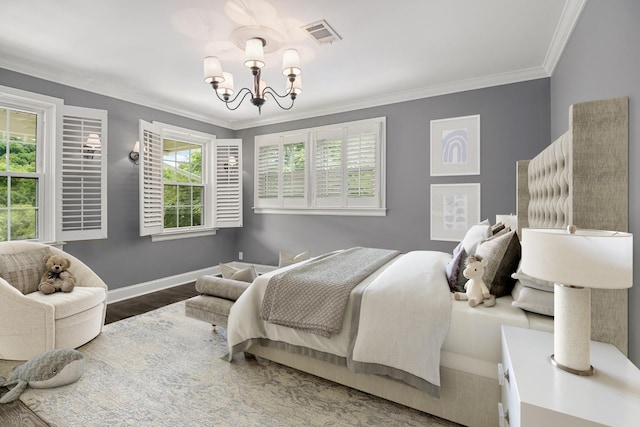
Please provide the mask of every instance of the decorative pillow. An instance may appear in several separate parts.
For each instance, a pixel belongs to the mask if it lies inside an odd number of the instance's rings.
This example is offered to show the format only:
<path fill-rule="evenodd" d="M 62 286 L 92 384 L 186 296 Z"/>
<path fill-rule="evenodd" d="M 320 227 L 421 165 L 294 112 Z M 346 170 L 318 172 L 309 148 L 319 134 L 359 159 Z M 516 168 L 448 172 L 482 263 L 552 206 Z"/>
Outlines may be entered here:
<path fill-rule="evenodd" d="M 472 226 L 468 229 L 462 241 L 461 242 L 465 251 L 469 257 L 475 255 L 475 251 L 479 243 L 484 240 L 489 238 L 491 235 L 491 226 L 488 221 L 487 221 Z"/>
<path fill-rule="evenodd" d="M 458 292 L 464 292 L 464 284 L 467 283 L 467 278 L 462 273 L 468 257 L 475 255 L 476 248 L 481 241 L 488 239 L 491 235 L 491 225 L 488 220 L 485 220 L 480 223 L 471 226 L 458 246 L 462 246 L 464 254 L 460 259 L 460 262 L 458 270 L 458 284 L 456 288 Z"/>
<path fill-rule="evenodd" d="M 247 282 L 251 283 L 258 277 L 257 273 L 254 266 L 252 265 L 246 268 L 240 269 L 236 268 L 232 266 L 220 263 L 220 266 L 223 278 Z"/>
<path fill-rule="evenodd" d="M 516 281 L 512 294 L 513 300 L 512 305 L 521 309 L 535 313 L 551 316 L 554 316 L 554 293 L 544 291 L 524 286 L 520 281 Z"/>
<path fill-rule="evenodd" d="M 298 254 L 297 255 L 291 254 L 285 251 L 280 251 L 279 256 L 279 267 L 283 267 L 287 266 L 303 261 L 310 259 L 310 251 L 306 251 Z"/>
<path fill-rule="evenodd" d="M 45 264 L 43 258 L 50 252 L 48 246 L 34 250 L 16 253 L 4 254 L 0 254 L 0 277 L 4 278 L 11 285 L 25 295 L 38 291 L 38 286 L 45 271 Z"/>
<path fill-rule="evenodd" d="M 462 282 L 462 287 L 460 287 L 460 277 L 462 277 L 463 263 L 466 258 L 466 253 L 462 244 L 460 242 L 453 251 L 453 256 L 445 267 L 447 278 L 451 292 L 464 292 L 464 282 Z"/>
<path fill-rule="evenodd" d="M 554 283 L 533 277 L 523 273 L 519 267 L 517 271 L 511 275 L 511 277 L 520 281 L 523 286 L 548 292 L 554 292 Z"/>
<path fill-rule="evenodd" d="M 499 222 L 492 226 L 491 231 L 492 235 L 495 235 L 500 232 L 506 229 L 505 224 L 501 222 Z"/>
<path fill-rule="evenodd" d="M 488 263 L 483 278 L 492 295 L 499 297 L 510 294 L 516 281 L 510 276 L 516 269 L 520 261 L 521 253 L 521 246 L 515 230 L 491 238 L 480 243 L 476 250 L 475 255 L 483 259 L 487 259 Z"/>

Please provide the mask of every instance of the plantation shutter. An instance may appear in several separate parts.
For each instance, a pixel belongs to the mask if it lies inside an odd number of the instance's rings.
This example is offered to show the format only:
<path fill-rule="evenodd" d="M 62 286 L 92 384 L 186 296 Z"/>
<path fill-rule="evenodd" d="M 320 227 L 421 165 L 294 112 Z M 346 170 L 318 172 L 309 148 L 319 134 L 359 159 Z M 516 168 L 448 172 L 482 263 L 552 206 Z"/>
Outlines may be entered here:
<path fill-rule="evenodd" d="M 315 133 L 315 189 L 316 205 L 319 207 L 341 207 L 343 203 L 343 129 L 340 128 L 323 131 L 319 131 Z"/>
<path fill-rule="evenodd" d="M 57 225 L 57 239 L 71 241 L 107 238 L 107 111 L 65 105 L 62 109 L 62 120 L 58 148 L 58 194 L 56 207 L 60 219 Z"/>
<path fill-rule="evenodd" d="M 256 161 L 255 186 L 254 205 L 257 207 L 275 207 L 280 205 L 280 149 L 279 138 L 272 139 L 267 141 L 259 141 L 256 137 Z"/>
<path fill-rule="evenodd" d="M 139 176 L 140 194 L 140 236 L 143 236 L 162 233 L 163 229 L 163 190 L 162 167 L 162 130 L 160 126 L 141 120 L 140 119 L 139 124 L 140 158 Z"/>
<path fill-rule="evenodd" d="M 306 205 L 306 155 L 306 134 L 297 134 L 284 137 L 283 142 L 282 154 L 283 158 L 282 163 L 282 202 L 284 207 L 305 207 Z"/>
<path fill-rule="evenodd" d="M 243 218 L 242 201 L 242 139 L 221 139 L 214 141 L 215 150 L 214 191 L 214 202 L 215 206 L 214 221 L 214 226 L 218 228 L 241 227 Z"/>
<path fill-rule="evenodd" d="M 375 123 L 362 124 L 364 125 L 350 126 L 347 130 L 346 153 L 346 185 L 347 205 L 350 207 L 359 206 L 357 207 L 377 206 L 379 175 L 377 166 L 379 157 L 377 153 L 379 129 L 378 131 L 379 124 Z"/>

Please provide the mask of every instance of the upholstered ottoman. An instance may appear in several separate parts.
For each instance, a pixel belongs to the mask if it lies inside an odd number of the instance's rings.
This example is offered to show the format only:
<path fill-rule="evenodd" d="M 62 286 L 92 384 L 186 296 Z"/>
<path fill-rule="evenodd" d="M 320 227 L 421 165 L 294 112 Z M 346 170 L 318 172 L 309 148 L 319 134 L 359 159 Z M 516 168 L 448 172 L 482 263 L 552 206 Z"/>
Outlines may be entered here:
<path fill-rule="evenodd" d="M 185 304 L 185 312 L 186 316 L 207 322 L 214 326 L 221 326 L 226 327 L 228 317 L 231 307 L 244 291 L 249 287 L 251 283 L 243 281 L 223 278 L 218 276 L 210 275 L 205 275 L 197 279 L 196 284 L 196 289 L 201 295 L 196 296 L 187 300 Z"/>

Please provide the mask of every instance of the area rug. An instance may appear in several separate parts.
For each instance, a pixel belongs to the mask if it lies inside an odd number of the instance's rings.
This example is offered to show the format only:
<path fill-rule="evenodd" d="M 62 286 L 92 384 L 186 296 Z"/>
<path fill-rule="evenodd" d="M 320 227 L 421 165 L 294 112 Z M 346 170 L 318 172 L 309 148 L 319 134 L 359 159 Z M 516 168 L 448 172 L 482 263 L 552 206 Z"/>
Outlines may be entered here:
<path fill-rule="evenodd" d="M 184 301 L 154 311 L 106 325 L 102 334 L 79 349 L 86 357 L 86 369 L 83 377 L 76 383 L 54 389 L 28 389 L 20 398 L 28 407 L 54 427 L 145 426 L 369 426 L 458 426 L 449 422 L 262 359 L 248 360 L 236 355 L 232 364 L 220 359 L 226 353 L 225 330 L 212 331 L 210 325 L 184 316 Z M 0 361 L 0 375 L 6 375 L 18 362 Z"/>

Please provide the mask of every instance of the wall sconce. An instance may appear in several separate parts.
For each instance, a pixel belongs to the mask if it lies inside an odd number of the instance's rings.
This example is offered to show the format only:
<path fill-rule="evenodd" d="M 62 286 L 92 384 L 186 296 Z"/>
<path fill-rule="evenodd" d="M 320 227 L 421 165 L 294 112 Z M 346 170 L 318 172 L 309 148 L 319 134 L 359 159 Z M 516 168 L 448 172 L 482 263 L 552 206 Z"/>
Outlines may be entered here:
<path fill-rule="evenodd" d="M 140 146 L 139 141 L 136 141 L 132 150 L 131 152 L 130 150 L 129 156 L 130 160 L 134 162 L 137 166 L 139 163 L 140 151 L 139 144 Z"/>
<path fill-rule="evenodd" d="M 95 152 L 101 148 L 101 141 L 99 135 L 95 133 L 91 133 L 88 137 L 86 142 L 84 146 L 87 153 L 91 154 L 85 157 L 89 158 L 93 159 L 93 156 Z"/>
<path fill-rule="evenodd" d="M 224 169 L 227 170 L 230 168 L 237 167 L 238 163 L 237 159 L 235 156 L 231 156 L 228 158 L 228 162 L 224 163 Z"/>

